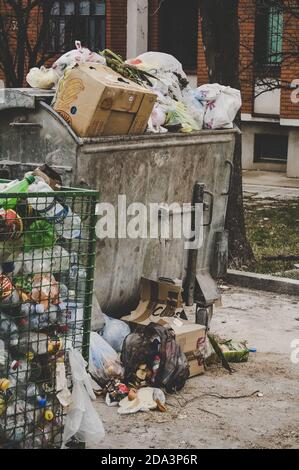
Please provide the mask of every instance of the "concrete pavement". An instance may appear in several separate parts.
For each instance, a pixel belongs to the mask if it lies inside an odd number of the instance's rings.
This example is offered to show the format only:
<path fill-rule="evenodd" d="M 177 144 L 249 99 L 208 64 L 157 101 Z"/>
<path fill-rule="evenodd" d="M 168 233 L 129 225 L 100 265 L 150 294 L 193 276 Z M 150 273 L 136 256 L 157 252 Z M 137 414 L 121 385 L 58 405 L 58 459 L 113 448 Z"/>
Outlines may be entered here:
<path fill-rule="evenodd" d="M 243 170 L 243 187 L 244 195 L 252 195 L 256 198 L 267 199 L 267 198 L 282 199 L 294 199 L 299 198 L 299 178 L 288 178 L 285 173 L 254 170 Z"/>

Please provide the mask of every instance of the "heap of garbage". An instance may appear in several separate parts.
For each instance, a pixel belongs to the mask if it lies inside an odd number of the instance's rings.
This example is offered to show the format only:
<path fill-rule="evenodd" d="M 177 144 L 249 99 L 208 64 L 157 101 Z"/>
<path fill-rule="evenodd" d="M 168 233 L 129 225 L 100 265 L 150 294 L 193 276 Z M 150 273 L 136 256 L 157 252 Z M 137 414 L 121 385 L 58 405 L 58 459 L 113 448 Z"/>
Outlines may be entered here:
<path fill-rule="evenodd" d="M 76 367 L 67 356 L 67 351 L 77 348 L 82 351 L 84 328 L 84 301 L 87 273 L 84 265 L 80 264 L 78 251 L 84 252 L 82 241 L 88 221 L 85 214 L 85 222 L 81 221 L 83 213 L 74 213 L 75 203 L 71 196 L 61 189 L 61 177 L 46 164 L 31 172 L 26 173 L 23 179 L 0 183 L 0 384 L 0 446 L 28 448 L 61 447 L 64 433 L 64 413 L 71 408 L 73 417 L 76 406 L 74 382 Z M 67 440 L 73 435 L 77 427 L 73 425 L 71 436 L 67 433 Z M 73 394 L 69 389 L 73 383 Z M 83 206 L 81 200 L 78 209 Z"/>
<path fill-rule="evenodd" d="M 232 128 L 234 119 L 242 104 L 239 90 L 217 84 L 207 84 L 192 89 L 180 62 L 174 57 L 168 54 L 159 52 L 147 52 L 124 62 L 121 57 L 107 49 L 98 53 L 92 52 L 76 40 L 76 49 L 62 55 L 48 70 L 44 67 L 31 69 L 26 79 L 30 86 L 46 89 L 56 88 L 56 94 L 52 106 L 73 128 L 77 134 L 83 137 L 96 137 L 102 135 L 125 134 L 139 134 L 146 131 L 154 133 L 177 132 L 189 132 L 210 129 Z M 89 121 L 88 126 L 81 125 L 84 120 Z"/>
<path fill-rule="evenodd" d="M 186 315 L 182 298 L 182 288 L 179 280 L 158 281 L 142 278 L 140 300 L 136 310 L 118 320 L 102 314 L 103 323 L 97 331 L 91 332 L 90 341 L 89 370 L 96 393 L 104 396 L 106 405 L 118 407 L 118 414 L 129 414 L 141 411 L 157 410 L 163 412 L 167 412 L 167 407 L 165 395 L 178 392 L 184 387 L 188 378 L 203 374 L 206 366 L 220 362 L 231 372 L 230 362 L 243 362 L 248 360 L 250 350 L 245 342 L 235 343 L 230 340 L 222 340 L 209 334 L 205 326 L 191 322 Z"/>

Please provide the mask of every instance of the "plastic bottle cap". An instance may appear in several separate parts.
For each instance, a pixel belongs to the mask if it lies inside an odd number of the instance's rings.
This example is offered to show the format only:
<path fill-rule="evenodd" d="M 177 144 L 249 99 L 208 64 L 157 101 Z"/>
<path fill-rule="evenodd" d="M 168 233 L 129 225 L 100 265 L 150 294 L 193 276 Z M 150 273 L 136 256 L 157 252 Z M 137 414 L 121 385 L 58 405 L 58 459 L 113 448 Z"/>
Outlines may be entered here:
<path fill-rule="evenodd" d="M 32 361 L 34 358 L 34 353 L 30 351 L 26 353 L 26 357 L 28 361 Z"/>
<path fill-rule="evenodd" d="M 44 414 L 44 417 L 46 421 L 52 421 L 54 417 L 54 412 L 53 414 L 52 410 L 46 410 Z"/>
<path fill-rule="evenodd" d="M 38 396 L 37 399 L 38 405 L 42 408 L 44 408 L 46 405 L 46 398 Z"/>
<path fill-rule="evenodd" d="M 36 181 L 36 180 L 35 176 L 31 175 L 27 175 L 25 178 L 29 184 L 30 184 Z"/>
<path fill-rule="evenodd" d="M 11 368 L 14 370 L 16 370 L 20 363 L 18 360 L 14 360 L 11 364 Z"/>
<path fill-rule="evenodd" d="M 7 379 L 1 379 L 0 382 L 0 388 L 2 391 L 6 391 L 9 387 L 10 385 L 10 381 Z"/>

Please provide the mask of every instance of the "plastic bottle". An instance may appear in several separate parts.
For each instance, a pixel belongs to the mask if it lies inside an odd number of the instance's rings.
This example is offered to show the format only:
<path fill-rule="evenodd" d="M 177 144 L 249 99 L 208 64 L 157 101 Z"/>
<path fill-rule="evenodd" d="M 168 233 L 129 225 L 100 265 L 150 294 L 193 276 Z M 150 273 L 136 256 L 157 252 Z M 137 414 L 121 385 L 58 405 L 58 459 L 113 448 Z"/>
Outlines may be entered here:
<path fill-rule="evenodd" d="M 27 384 L 29 385 L 17 386 L 17 395 L 18 399 L 21 399 L 25 401 L 27 405 L 27 410 L 28 408 L 34 413 L 34 421 L 37 422 L 42 419 L 46 409 L 47 403 L 46 395 L 41 392 L 41 388 L 38 384 L 32 383 Z"/>
<path fill-rule="evenodd" d="M 22 400 L 13 400 L 7 405 L 5 416 L 0 417 L 0 433 L 7 439 L 14 441 L 20 441 L 23 439 L 30 428 L 34 427 L 35 422 L 34 417 L 34 411 L 31 405 Z"/>
<path fill-rule="evenodd" d="M 18 352 L 32 358 L 35 356 L 46 354 L 48 353 L 48 342 L 49 340 L 47 335 L 43 333 L 39 333 L 31 331 L 28 333 L 21 333 L 19 336 L 19 341 L 17 345 L 18 347 Z"/>
<path fill-rule="evenodd" d="M 64 317 L 63 323 L 67 328 L 67 335 L 71 341 L 72 347 L 76 348 L 80 348 L 83 343 L 83 338 L 84 312 L 83 305 L 74 301 L 68 301 L 65 310 L 63 311 Z"/>
<path fill-rule="evenodd" d="M 18 198 L 17 197 L 5 198 L 1 198 L 1 193 L 27 193 L 30 187 L 35 181 L 35 177 L 31 175 L 27 175 L 23 180 L 16 180 L 10 183 L 9 183 L 5 189 L 0 190 L 0 207 L 4 208 L 6 210 L 10 209 L 14 209 L 17 204 L 18 200 Z"/>
<path fill-rule="evenodd" d="M 21 448 L 26 449 L 30 449 L 57 448 L 61 448 L 63 428 L 59 422 L 52 423 L 51 423 L 43 425 L 45 426 L 40 425 L 34 429 L 34 431 L 26 435 L 25 439 L 21 442 Z"/>
<path fill-rule="evenodd" d="M 49 446 L 50 440 L 43 432 L 43 430 L 38 427 L 36 427 L 36 429 L 32 432 L 27 434 L 19 446 L 23 449 L 41 449 L 46 448 Z"/>
<path fill-rule="evenodd" d="M 70 269 L 71 261 L 71 255 L 66 249 L 59 245 L 56 245 L 52 248 L 51 253 L 51 257 L 52 265 L 51 263 L 52 272 L 54 273 L 58 272 L 59 273 L 63 271 L 67 271 Z"/>
<path fill-rule="evenodd" d="M 15 276 L 22 272 L 25 274 L 46 274 L 64 271 L 68 271 L 70 267 L 70 255 L 67 250 L 59 245 L 55 245 L 50 248 L 36 248 L 25 253 L 21 253 L 15 258 L 13 272 Z"/>
<path fill-rule="evenodd" d="M 79 265 L 78 254 L 72 251 L 71 256 L 71 265 L 68 278 L 69 278 L 68 286 L 70 291 L 73 293 L 74 298 L 79 304 L 83 304 L 85 299 L 86 275 L 86 270 L 83 266 Z"/>
<path fill-rule="evenodd" d="M 4 373 L 5 373 L 7 369 L 8 359 L 8 354 L 7 350 L 5 346 L 5 342 L 1 339 L 0 340 L 0 376 Z"/>
<path fill-rule="evenodd" d="M 20 354 L 26 355 L 28 359 L 32 359 L 36 356 L 41 356 L 54 355 L 63 348 L 63 342 L 62 338 L 56 335 L 49 336 L 44 333 L 31 331 L 28 333 L 22 333 L 19 335 L 19 339 L 17 347 Z"/>
<path fill-rule="evenodd" d="M 77 214 L 73 213 L 69 206 L 67 212 L 63 219 L 55 224 L 55 228 L 58 236 L 59 236 L 65 239 L 75 239 L 81 236 L 82 227 L 82 223 L 80 218 Z"/>
<path fill-rule="evenodd" d="M 59 297 L 61 301 L 67 301 L 69 294 L 69 290 L 68 288 L 64 283 L 60 283 L 59 286 Z"/>
<path fill-rule="evenodd" d="M 45 309 L 43 305 L 41 304 L 30 302 L 29 301 L 24 303 L 23 303 L 20 308 L 20 315 L 26 318 L 27 318 L 34 315 L 40 315 L 44 313 Z"/>
<path fill-rule="evenodd" d="M 157 375 L 159 370 L 160 364 L 160 356 L 157 355 L 155 356 L 154 357 L 152 369 L 151 383 L 155 383 Z"/>
<path fill-rule="evenodd" d="M 60 304 L 56 305 L 50 305 L 46 311 L 42 304 L 37 304 L 33 307 L 39 307 L 39 311 L 32 309 L 32 313 L 28 315 L 20 320 L 19 325 L 20 331 L 36 330 L 36 331 L 40 330 L 45 329 L 51 325 L 57 323 L 61 320 L 61 309 Z"/>
<path fill-rule="evenodd" d="M 58 222 L 62 222 L 67 215 L 68 211 L 68 207 L 61 204 L 55 199 L 55 193 L 53 190 L 42 178 L 36 177 L 35 183 L 31 185 L 28 191 L 30 195 L 31 192 L 46 193 L 52 193 L 53 195 L 40 196 L 36 197 L 28 197 L 28 203 L 32 206 L 33 210 L 39 213 L 45 219 L 49 221 Z"/>
<path fill-rule="evenodd" d="M 30 360 L 24 358 L 16 360 L 12 360 L 11 365 L 10 363 L 9 378 L 11 385 L 11 387 L 16 386 L 20 384 L 24 384 L 29 382 L 29 378 L 31 373 L 31 365 Z"/>
<path fill-rule="evenodd" d="M 22 252 L 15 258 L 14 263 L 14 276 L 15 276 L 22 272 L 25 274 L 39 274 L 41 273 L 45 274 L 51 272 L 51 250 L 47 249 L 36 249 L 30 251 L 26 253 Z"/>
<path fill-rule="evenodd" d="M 5 314 L 0 312 L 0 339 L 2 339 L 6 345 L 7 346 L 14 347 L 18 345 L 18 329 L 15 323 L 9 316 Z"/>

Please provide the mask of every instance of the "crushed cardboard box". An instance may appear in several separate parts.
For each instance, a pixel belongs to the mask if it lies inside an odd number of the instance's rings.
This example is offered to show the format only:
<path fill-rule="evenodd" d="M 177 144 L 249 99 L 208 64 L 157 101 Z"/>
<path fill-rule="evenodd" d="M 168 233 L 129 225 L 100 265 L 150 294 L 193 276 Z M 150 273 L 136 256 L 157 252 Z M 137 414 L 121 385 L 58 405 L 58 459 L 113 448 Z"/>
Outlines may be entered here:
<path fill-rule="evenodd" d="M 61 81 L 59 85 L 53 109 L 62 116 L 80 137 L 94 137 L 102 135 L 135 134 L 140 134 L 144 132 L 157 97 L 154 93 L 125 78 L 107 66 L 94 63 L 85 63 L 74 66 Z"/>
<path fill-rule="evenodd" d="M 179 314 L 182 310 L 183 303 L 182 298 L 182 289 L 181 285 L 141 278 L 141 290 L 140 301 L 135 311 L 132 311 L 130 315 L 122 317 L 122 320 L 128 322 L 132 327 L 145 326 L 152 322 L 165 326 L 171 326 L 175 333 L 177 341 L 188 360 L 190 369 L 190 377 L 204 373 L 204 357 L 206 341 L 206 330 L 205 326 L 191 323 L 188 321 L 180 318 Z"/>

